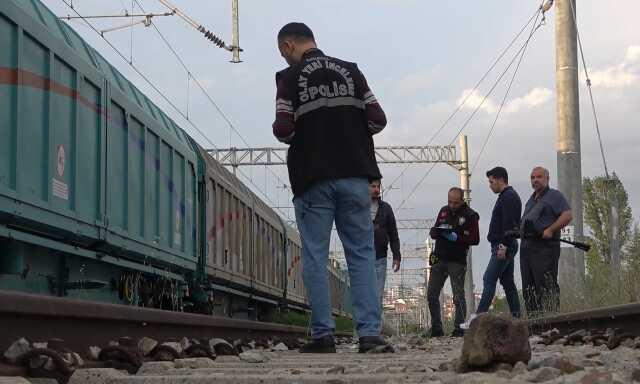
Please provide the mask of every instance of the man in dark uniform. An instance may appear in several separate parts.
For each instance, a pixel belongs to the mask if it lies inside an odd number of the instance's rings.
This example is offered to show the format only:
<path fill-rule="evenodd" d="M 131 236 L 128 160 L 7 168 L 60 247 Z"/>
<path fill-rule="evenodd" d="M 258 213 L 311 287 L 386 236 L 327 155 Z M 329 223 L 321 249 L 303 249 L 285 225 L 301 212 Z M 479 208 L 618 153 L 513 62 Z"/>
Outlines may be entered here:
<path fill-rule="evenodd" d="M 559 306 L 558 264 L 560 255 L 560 230 L 571 222 L 572 216 L 570 206 L 562 193 L 549 187 L 549 171 L 542 167 L 537 167 L 532 170 L 531 177 L 531 184 L 534 192 L 526 203 L 521 223 L 521 270 L 524 300 L 529 318 L 541 315 L 545 312 L 554 312 L 558 310 Z"/>
<path fill-rule="evenodd" d="M 427 296 L 432 325 L 431 330 L 431 337 L 438 337 L 444 335 L 440 311 L 440 303 L 439 296 L 448 276 L 451 280 L 455 310 L 454 330 L 451 336 L 463 336 L 463 330 L 459 327 L 464 321 L 466 314 L 466 305 L 464 288 L 466 269 L 467 254 L 469 247 L 479 243 L 479 231 L 478 227 L 479 215 L 467 205 L 464 199 L 464 193 L 462 189 L 455 187 L 448 191 L 448 204 L 440 209 L 434 226 L 430 231 L 430 237 L 435 240 L 435 248 L 430 258 L 431 271 L 428 283 Z"/>
<path fill-rule="evenodd" d="M 330 293 L 327 276 L 327 264 L 331 233 L 334 221 L 343 245 L 348 266 L 354 317 L 359 338 L 359 353 L 387 345 L 380 335 L 380 306 L 377 299 L 373 226 L 370 214 L 369 180 L 381 177 L 374 154 L 373 136 L 386 126 L 385 114 L 356 64 L 325 55 L 317 46 L 311 29 L 303 23 L 289 23 L 279 31 L 277 40 L 279 52 L 290 66 L 276 74 L 276 118 L 272 129 L 277 139 L 290 145 L 287 156 L 287 165 L 293 193 L 297 226 L 302 239 L 303 280 L 306 287 L 311 308 L 312 341 L 299 350 L 304 353 L 335 353 L 334 331 L 335 323 L 332 317 Z"/>
<path fill-rule="evenodd" d="M 378 285 L 377 289 L 379 299 L 381 306 L 383 301 L 387 267 L 387 256 L 389 245 L 390 245 L 393 257 L 392 267 L 395 273 L 399 270 L 401 261 L 400 242 L 395 217 L 391 206 L 381 199 L 381 179 L 375 179 L 370 182 L 371 206 L 371 216 L 373 221 L 374 231 L 374 245 L 376 253 L 376 270 Z"/>

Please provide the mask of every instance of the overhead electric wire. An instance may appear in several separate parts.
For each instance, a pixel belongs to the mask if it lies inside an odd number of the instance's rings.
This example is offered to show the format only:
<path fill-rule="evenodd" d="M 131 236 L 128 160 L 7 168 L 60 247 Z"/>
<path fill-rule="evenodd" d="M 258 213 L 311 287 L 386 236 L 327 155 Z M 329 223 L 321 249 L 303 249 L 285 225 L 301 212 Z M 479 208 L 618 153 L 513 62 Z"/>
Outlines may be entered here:
<path fill-rule="evenodd" d="M 606 178 L 609 179 L 609 174 L 604 150 L 599 127 L 599 123 L 598 119 L 591 86 L 591 80 L 588 73 L 587 67 L 582 44 L 577 23 L 576 16 L 576 12 L 573 0 L 569 0 L 572 12 L 572 17 L 576 31 L 576 34 L 582 62 L 586 80 L 586 83 L 590 99 L 599 145 L 603 162 L 605 173 Z"/>
<path fill-rule="evenodd" d="M 426 145 L 431 144 L 439 134 L 463 107 L 471 96 L 477 89 L 510 49 L 533 20 L 539 16 L 540 7 L 528 20 L 507 46 L 498 56 L 476 84 L 475 84 L 470 93 L 466 95 L 453 111 L 429 140 Z M 392 181 L 387 188 L 391 188 L 403 175 L 411 165 L 407 165 L 402 171 L 401 174 Z"/>
<path fill-rule="evenodd" d="M 143 73 L 131 62 L 127 59 L 125 55 L 113 45 L 110 41 L 100 34 L 99 30 L 96 28 L 65 0 L 60 0 L 76 13 L 80 19 L 81 19 L 113 49 L 120 58 L 124 61 L 156 92 L 181 116 L 216 150 L 218 148 L 190 118 L 179 108 Z M 273 204 L 275 204 L 266 194 L 266 192 L 262 191 L 259 187 L 242 172 L 241 172 L 259 192 Z M 289 214 L 281 211 L 282 214 L 288 218 L 290 218 Z M 239 135 L 242 139 L 246 142 L 243 137 Z M 225 120 L 229 122 L 227 117 Z M 210 101 L 213 102 L 213 101 L 210 97 Z"/>
<path fill-rule="evenodd" d="M 224 112 L 218 104 L 208 92 L 206 89 L 196 77 L 178 53 L 160 30 L 156 24 L 152 22 L 154 28 L 164 43 L 177 59 L 187 73 L 190 78 L 197 86 L 227 124 L 238 136 L 247 147 L 251 147 L 247 141 Z M 268 171 L 274 175 L 279 182 L 287 188 L 291 187 L 272 170 L 268 167 Z M 140 9 L 144 12 L 146 12 L 138 0 L 134 0 Z M 254 186 L 258 187 L 255 183 Z M 242 173 L 246 176 L 246 174 Z M 188 120 L 188 113 L 187 118 Z"/>
<path fill-rule="evenodd" d="M 504 96 L 502 99 L 494 120 L 479 152 L 473 165 L 471 168 L 470 176 L 471 174 L 472 176 L 487 145 L 494 130 L 501 113 L 514 82 L 523 59 L 526 53 L 526 49 L 530 40 L 532 36 L 535 32 L 542 24 L 536 26 L 537 18 L 535 23 L 530 33 L 529 38 L 526 42 L 523 50 L 510 81 Z"/>
<path fill-rule="evenodd" d="M 531 40 L 534 34 L 532 33 L 521 47 L 516 53 L 508 65 L 495 81 L 493 85 L 461 127 L 448 145 L 452 145 L 483 105 L 495 89 L 504 76 L 509 70 L 515 61 Z M 409 200 L 433 170 L 436 164 L 435 162 L 418 182 L 414 188 L 411 191 L 408 196 L 404 198 L 398 208 L 399 210 Z M 540 12 L 542 11 L 542 7 L 539 7 L 535 16 L 536 22 Z M 539 26 L 534 25 L 533 33 L 538 30 Z M 540 25 L 542 25 L 541 21 Z"/>

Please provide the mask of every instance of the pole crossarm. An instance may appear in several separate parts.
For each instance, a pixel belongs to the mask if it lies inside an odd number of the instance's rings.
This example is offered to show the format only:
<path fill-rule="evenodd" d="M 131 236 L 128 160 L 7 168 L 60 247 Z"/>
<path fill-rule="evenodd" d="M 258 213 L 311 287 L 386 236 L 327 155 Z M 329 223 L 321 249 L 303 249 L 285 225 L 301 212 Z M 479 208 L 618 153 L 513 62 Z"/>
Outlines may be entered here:
<path fill-rule="evenodd" d="M 462 162 L 457 158 L 456 147 L 452 145 L 446 146 L 389 146 L 375 147 L 375 152 L 376 158 L 379 164 L 414 164 L 437 163 L 445 163 L 455 167 Z M 207 151 L 212 157 L 223 165 L 235 167 L 241 166 L 272 165 L 286 165 L 287 152 L 287 148 L 283 147 L 264 147 L 260 148 L 238 148 L 216 149 L 207 149 Z"/>

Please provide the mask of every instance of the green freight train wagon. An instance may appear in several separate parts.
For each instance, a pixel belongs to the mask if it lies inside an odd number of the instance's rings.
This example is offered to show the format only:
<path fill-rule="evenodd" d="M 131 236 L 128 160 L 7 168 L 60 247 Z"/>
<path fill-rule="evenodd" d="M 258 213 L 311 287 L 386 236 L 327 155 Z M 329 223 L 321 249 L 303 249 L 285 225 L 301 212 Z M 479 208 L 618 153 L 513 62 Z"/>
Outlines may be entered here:
<path fill-rule="evenodd" d="M 131 289 L 134 283 L 139 285 L 143 273 L 157 277 L 146 282 L 147 291 L 161 286 L 175 302 L 181 285 L 167 282 L 183 281 L 195 272 L 197 260 L 197 224 L 196 155 L 185 133 L 100 55 L 41 3 L 34 0 L 2 0 L 0 8 L 0 288 L 114 301 L 131 301 L 142 300 Z"/>

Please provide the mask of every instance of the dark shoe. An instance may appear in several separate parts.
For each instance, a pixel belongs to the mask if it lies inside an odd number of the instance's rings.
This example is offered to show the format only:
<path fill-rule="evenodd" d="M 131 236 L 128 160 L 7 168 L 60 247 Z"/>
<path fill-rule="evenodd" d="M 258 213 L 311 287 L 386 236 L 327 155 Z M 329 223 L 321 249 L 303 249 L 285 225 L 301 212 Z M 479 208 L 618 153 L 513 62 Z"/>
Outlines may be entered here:
<path fill-rule="evenodd" d="M 300 353 L 336 353 L 335 342 L 333 336 L 324 336 L 319 338 L 318 338 L 311 341 L 302 346 L 299 350 Z"/>
<path fill-rule="evenodd" d="M 359 353 L 365 353 L 369 352 L 374 353 L 394 353 L 395 351 L 392 346 L 386 343 L 382 337 L 378 336 L 364 336 L 359 338 Z"/>
<path fill-rule="evenodd" d="M 464 336 L 464 332 L 463 330 L 459 328 L 455 328 L 451 334 L 451 337 L 462 337 Z"/>
<path fill-rule="evenodd" d="M 443 337 L 444 335 L 444 331 L 443 333 L 442 329 L 437 329 L 432 328 L 430 332 L 430 337 L 432 338 L 439 337 Z"/>

